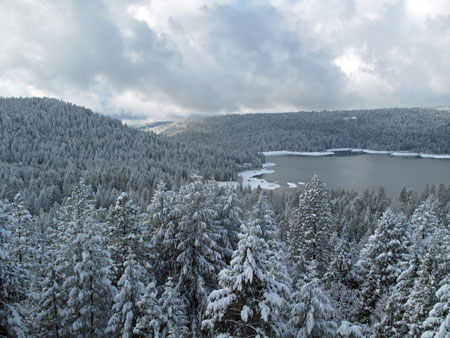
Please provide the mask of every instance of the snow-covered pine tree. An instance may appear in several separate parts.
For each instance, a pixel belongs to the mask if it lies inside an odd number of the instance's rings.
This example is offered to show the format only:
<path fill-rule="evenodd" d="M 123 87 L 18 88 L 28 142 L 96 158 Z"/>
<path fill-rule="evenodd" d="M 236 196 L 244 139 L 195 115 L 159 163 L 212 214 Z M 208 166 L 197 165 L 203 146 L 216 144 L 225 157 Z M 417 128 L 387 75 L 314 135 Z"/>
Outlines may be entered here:
<path fill-rule="evenodd" d="M 348 281 L 348 275 L 352 265 L 351 259 L 349 256 L 349 252 L 348 243 L 346 239 L 342 239 L 338 241 L 338 242 L 334 253 L 330 262 L 329 267 L 327 271 L 324 275 L 324 279 L 327 284 L 338 283 L 346 285 Z"/>
<path fill-rule="evenodd" d="M 406 259 L 402 264 L 402 272 L 397 279 L 396 283 L 393 287 L 384 310 L 385 313 L 381 321 L 374 326 L 374 336 L 388 336 L 394 338 L 399 338 L 407 336 L 409 331 L 408 324 L 404 319 L 405 305 L 414 286 L 415 281 L 418 277 L 417 273 L 420 266 L 420 258 L 413 244 Z"/>
<path fill-rule="evenodd" d="M 237 248 L 237 244 L 239 240 L 238 236 L 242 222 L 242 218 L 241 217 L 242 211 L 239 205 L 240 201 L 236 193 L 232 187 L 226 186 L 222 195 L 221 196 L 221 208 L 218 215 L 218 218 L 222 226 L 226 232 L 225 236 L 223 238 L 224 255 L 225 261 L 230 262 L 233 251 Z"/>
<path fill-rule="evenodd" d="M 27 330 L 23 322 L 24 311 L 21 304 L 25 299 L 25 294 L 26 290 L 22 289 L 23 281 L 28 273 L 18 266 L 14 261 L 10 259 L 5 249 L 11 242 L 11 227 L 16 221 L 12 216 L 7 214 L 6 206 L 0 201 L 0 336 L 9 337 L 26 337 Z"/>
<path fill-rule="evenodd" d="M 338 322 L 345 320 L 354 321 L 357 307 L 354 305 L 358 303 L 357 292 L 353 287 L 351 280 L 352 258 L 351 260 L 348 244 L 345 239 L 341 239 L 336 246 L 335 252 L 329 266 L 328 270 L 324 275 L 323 279 L 324 283 L 324 288 L 329 295 L 332 301 L 332 305 L 335 310 L 333 318 Z"/>
<path fill-rule="evenodd" d="M 25 291 L 26 295 L 22 302 L 22 307 L 27 310 L 24 312 L 24 323 L 28 328 L 32 328 L 32 324 L 34 313 L 37 308 L 40 289 L 40 283 L 43 278 L 43 267 L 41 263 L 41 251 L 39 247 L 39 239 L 40 235 L 36 230 L 36 223 L 30 213 L 25 207 L 21 194 L 19 193 L 14 196 L 14 201 L 10 206 L 9 212 L 14 221 L 11 227 L 11 240 L 9 244 L 6 248 L 9 256 L 16 266 L 26 273 L 21 280 L 20 288 Z M 34 334 L 30 330 L 28 334 Z"/>
<path fill-rule="evenodd" d="M 262 236 L 261 226 L 255 222 L 250 222 L 246 225 L 242 225 L 238 249 L 234 252 L 230 267 L 221 271 L 219 277 L 219 289 L 212 292 L 208 298 L 209 302 L 206 313 L 206 319 L 203 323 L 203 327 L 216 335 L 239 337 L 267 337 L 282 336 L 286 334 L 286 326 L 283 322 L 282 312 L 285 305 L 284 296 L 277 293 L 280 289 L 277 281 L 266 273 L 271 269 L 267 254 L 270 250 L 268 245 Z"/>
<path fill-rule="evenodd" d="M 261 225 L 262 233 L 262 238 L 267 242 L 269 249 L 267 252 L 267 258 L 270 263 L 266 272 L 267 275 L 275 280 L 276 292 L 282 298 L 285 306 L 280 312 L 281 316 L 287 315 L 289 311 L 287 308 L 290 301 L 290 297 L 292 280 L 287 270 L 287 262 L 286 251 L 284 245 L 281 241 L 281 233 L 276 224 L 274 213 L 265 193 L 260 192 L 258 199 L 249 215 L 248 223 L 252 224 Z"/>
<path fill-rule="evenodd" d="M 359 317 L 360 321 L 366 323 L 370 321 L 368 316 L 372 316 L 379 300 L 384 297 L 389 289 L 395 282 L 401 271 L 400 267 L 407 249 L 408 240 L 406 236 L 406 220 L 401 214 L 398 218 L 390 209 L 387 209 L 377 223 L 377 227 L 374 234 L 370 236 L 368 242 L 361 251 L 359 259 L 357 263 L 363 283 L 361 287 L 361 309 Z M 375 318 L 373 316 L 371 320 L 379 321 L 382 318 Z"/>
<path fill-rule="evenodd" d="M 289 224 L 288 238 L 289 250 L 291 258 L 297 266 L 300 273 L 306 273 L 307 266 L 313 261 L 317 261 L 319 271 L 317 273 L 321 276 L 330 260 L 331 254 L 331 250 L 328 239 L 331 234 L 331 230 L 334 222 L 332 217 L 327 186 L 319 180 L 315 175 L 305 187 L 299 198 L 299 203 L 298 208 L 294 209 Z"/>
<path fill-rule="evenodd" d="M 159 230 L 169 223 L 171 218 L 170 213 L 172 209 L 174 202 L 174 198 L 175 196 L 173 192 L 167 190 L 165 182 L 161 180 L 158 184 L 155 190 L 152 198 L 150 203 L 147 208 L 147 212 L 148 218 L 146 226 L 148 234 L 146 237 L 150 238 L 158 234 Z"/>
<path fill-rule="evenodd" d="M 450 336 L 450 278 L 447 278 L 446 283 L 443 284 L 436 293 L 437 301 L 429 313 L 428 318 L 424 321 L 423 326 L 426 331 L 422 335 L 423 338 L 430 338 L 434 337 L 439 338 L 446 338 Z"/>
<path fill-rule="evenodd" d="M 159 323 L 161 336 L 169 338 L 187 337 L 188 333 L 186 308 L 185 304 L 170 276 L 164 286 L 164 291 L 159 299 L 159 304 L 161 312 L 160 322 Z"/>
<path fill-rule="evenodd" d="M 430 196 L 418 206 L 414 212 L 411 218 L 412 239 L 415 245 L 419 255 L 423 258 L 428 250 L 433 240 L 433 235 L 437 230 L 439 226 L 439 221 L 435 214 L 433 210 L 434 196 Z"/>
<path fill-rule="evenodd" d="M 420 336 L 425 331 L 423 325 L 424 321 L 427 319 L 429 312 L 437 301 L 436 296 L 436 290 L 437 282 L 435 276 L 437 268 L 436 260 L 437 252 L 434 244 L 426 255 L 419 269 L 418 274 L 419 277 L 415 280 L 414 286 L 405 305 L 404 321 L 407 323 L 409 331 L 408 335 L 412 337 Z"/>
<path fill-rule="evenodd" d="M 71 197 L 61 209 L 60 216 L 61 244 L 59 255 L 64 259 L 60 260 L 62 265 L 61 270 L 63 274 L 63 283 L 61 289 L 61 293 L 64 303 L 62 311 L 62 319 L 61 331 L 62 335 L 78 335 L 103 336 L 110 313 L 111 304 L 115 291 L 110 280 L 112 262 L 109 252 L 105 249 L 104 224 L 98 220 L 98 213 L 90 194 L 90 188 L 82 181 L 75 187 Z"/>
<path fill-rule="evenodd" d="M 400 273 L 400 265 L 404 256 L 407 251 L 408 239 L 406 235 L 406 218 L 402 215 L 397 216 L 388 208 L 379 220 L 374 235 L 370 236 L 368 242 L 361 251 L 360 258 L 356 265 L 361 269 L 362 277 L 371 270 L 375 269 L 377 276 L 382 286 L 386 288 L 394 284 Z"/>
<path fill-rule="evenodd" d="M 14 259 L 20 267 L 29 270 L 37 266 L 38 251 L 37 248 L 35 228 L 33 219 L 28 210 L 26 210 L 20 192 L 14 196 L 14 202 L 11 206 L 11 215 L 16 220 L 12 231 L 12 237 L 14 241 L 9 249 L 10 254 L 10 259 Z"/>
<path fill-rule="evenodd" d="M 141 245 L 140 238 L 141 238 L 138 219 L 138 211 L 132 200 L 129 199 L 128 194 L 123 192 L 118 197 L 115 204 L 108 218 L 106 233 L 108 241 L 108 249 L 110 252 L 113 263 L 113 274 L 112 279 L 113 285 L 117 285 L 119 280 L 123 274 L 125 267 L 124 263 L 131 247 L 132 252 L 137 255 L 142 254 L 142 250 L 138 247 Z"/>
<path fill-rule="evenodd" d="M 61 294 L 60 276 L 57 272 L 55 266 L 50 262 L 47 268 L 47 276 L 41 284 L 42 289 L 40 296 L 38 307 L 38 313 L 35 318 L 33 325 L 36 331 L 36 335 L 40 337 L 60 337 L 60 323 L 62 319 L 61 314 L 63 304 L 62 303 Z"/>
<path fill-rule="evenodd" d="M 160 307 L 158 303 L 158 292 L 154 282 L 149 282 L 141 295 L 139 300 L 136 304 L 139 312 L 139 318 L 137 318 L 136 325 L 133 331 L 134 335 L 146 337 L 160 337 L 160 329 L 162 317 L 162 313 Z"/>
<path fill-rule="evenodd" d="M 201 324 L 207 304 L 207 296 L 217 285 L 217 274 L 225 265 L 222 257 L 223 249 L 219 244 L 220 238 L 222 233 L 216 222 L 217 215 L 208 202 L 208 194 L 200 176 L 193 175 L 191 183 L 181 188 L 177 195 L 177 203 L 174 208 L 179 215 L 179 219 L 176 236 L 178 254 L 176 272 L 171 276 L 178 276 L 177 285 L 182 295 L 186 298 L 188 306 L 187 312 L 189 316 L 190 326 L 189 328 L 193 337 L 201 336 Z"/>
<path fill-rule="evenodd" d="M 314 278 L 302 285 L 297 285 L 298 290 L 292 294 L 292 299 L 293 303 L 291 307 L 290 319 L 288 324 L 292 334 L 295 338 L 312 337 L 336 337 L 336 324 L 333 320 L 333 314 L 334 310 L 331 304 L 331 301 L 321 288 L 319 279 Z"/>
<path fill-rule="evenodd" d="M 275 223 L 275 216 L 272 207 L 269 202 L 265 193 L 264 192 L 260 192 L 257 200 L 250 213 L 249 212 L 248 220 L 260 224 L 261 229 L 262 233 L 262 237 L 268 242 L 274 239 L 277 239 L 277 227 Z"/>
<path fill-rule="evenodd" d="M 139 301 L 145 296 L 146 290 L 144 283 L 146 279 L 146 272 L 136 260 L 135 258 L 135 254 L 130 250 L 125 259 L 123 273 L 118 283 L 118 291 L 114 298 L 114 302 L 112 308 L 113 313 L 108 322 L 108 325 L 105 331 L 107 335 L 112 334 L 115 338 L 116 336 L 125 337 L 132 337 L 135 331 L 142 333 L 141 330 L 136 330 L 136 324 L 141 318 L 141 314 L 138 305 Z M 151 331 L 149 326 L 147 332 Z"/>
<path fill-rule="evenodd" d="M 158 285 L 162 284 L 167 280 L 168 276 L 174 276 L 177 264 L 176 260 L 178 255 L 177 248 L 178 243 L 176 239 L 177 227 L 181 214 L 181 208 L 175 208 L 175 200 L 176 194 L 170 191 L 166 191 L 165 183 L 161 181 L 158 185 L 151 202 L 147 209 L 148 220 L 146 222 L 146 227 L 144 237 L 145 241 L 148 241 L 147 246 L 148 248 L 146 256 L 151 260 L 154 274 Z"/>
<path fill-rule="evenodd" d="M 435 288 L 439 288 L 436 293 L 436 298 L 437 300 L 423 324 L 423 326 L 426 331 L 422 337 L 427 338 L 431 337 L 446 338 L 450 335 L 450 248 L 448 244 L 450 241 L 450 229 L 442 225 L 435 234 L 434 244 L 436 248 L 436 254 L 437 268 L 435 272 L 435 278 L 438 283 Z"/>

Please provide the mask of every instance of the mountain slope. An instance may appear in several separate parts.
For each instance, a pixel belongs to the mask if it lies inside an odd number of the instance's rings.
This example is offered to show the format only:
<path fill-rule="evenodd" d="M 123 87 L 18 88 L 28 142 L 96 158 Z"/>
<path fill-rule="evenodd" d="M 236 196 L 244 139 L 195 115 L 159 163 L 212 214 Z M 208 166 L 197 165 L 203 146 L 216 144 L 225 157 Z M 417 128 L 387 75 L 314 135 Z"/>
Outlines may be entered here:
<path fill-rule="evenodd" d="M 450 152 L 450 114 L 448 110 L 429 108 L 415 108 L 401 109 L 388 109 L 347 111 L 307 112 L 289 113 L 233 115 L 204 118 L 192 118 L 153 128 L 155 132 L 183 141 L 208 144 L 231 149 L 243 148 L 250 149 L 255 152 L 277 150 L 306 151 L 318 151 L 330 148 L 340 148 L 345 147 L 381 150 L 399 150 L 442 154 Z"/>
<path fill-rule="evenodd" d="M 22 192 L 28 208 L 34 213 L 38 213 L 40 209 L 47 210 L 56 202 L 61 203 L 63 197 L 68 196 L 74 183 L 82 177 L 92 186 L 97 194 L 97 202 L 104 206 L 110 205 L 122 190 L 128 192 L 132 198 L 143 205 L 148 202 L 159 180 L 164 179 L 170 188 L 178 186 L 185 181 L 192 172 L 196 171 L 207 178 L 213 177 L 219 180 L 235 179 L 241 163 L 251 161 L 258 166 L 261 161 L 255 156 L 246 157 L 237 152 L 231 153 L 222 149 L 199 144 L 195 146 L 152 133 L 147 133 L 125 126 L 119 121 L 93 113 L 88 109 L 53 99 L 43 98 L 0 98 L 0 133 L 2 141 L 0 145 L 0 199 L 12 199 L 17 192 Z"/>

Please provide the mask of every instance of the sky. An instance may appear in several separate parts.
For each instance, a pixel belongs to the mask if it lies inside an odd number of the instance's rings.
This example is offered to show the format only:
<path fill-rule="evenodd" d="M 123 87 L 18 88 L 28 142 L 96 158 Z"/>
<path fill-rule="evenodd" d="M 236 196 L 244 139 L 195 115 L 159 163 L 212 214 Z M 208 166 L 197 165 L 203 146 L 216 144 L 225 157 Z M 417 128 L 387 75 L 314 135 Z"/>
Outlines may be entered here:
<path fill-rule="evenodd" d="M 207 116 L 234 113 L 353 109 L 450 105 L 450 0 L 263 0 L 255 1 L 233 0 L 153 0 L 147 1 L 101 0 L 0 0 L 0 97 L 50 96 L 80 105 L 131 124 L 174 120 L 189 116 Z"/>

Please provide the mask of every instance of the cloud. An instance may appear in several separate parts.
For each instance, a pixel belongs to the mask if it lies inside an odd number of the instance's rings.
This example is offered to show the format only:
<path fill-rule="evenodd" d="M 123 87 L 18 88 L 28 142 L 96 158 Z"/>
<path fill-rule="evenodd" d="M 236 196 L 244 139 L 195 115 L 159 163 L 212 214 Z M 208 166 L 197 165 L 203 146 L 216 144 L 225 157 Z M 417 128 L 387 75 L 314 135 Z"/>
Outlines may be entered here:
<path fill-rule="evenodd" d="M 56 97 L 89 107 L 95 110 L 133 123 L 175 119 L 188 115 L 207 115 L 237 112 L 278 111 L 360 108 L 424 105 L 448 105 L 450 100 L 450 5 L 444 0 L 427 1 L 427 6 L 416 0 L 329 0 L 323 1 L 305 0 L 293 2 L 289 0 L 245 1 L 240 0 L 188 1 L 79 1 L 21 0 L 12 2 L 0 0 L 2 11 L 0 15 L 0 67 L 2 74 L 0 81 L 0 96 L 44 95 Z"/>

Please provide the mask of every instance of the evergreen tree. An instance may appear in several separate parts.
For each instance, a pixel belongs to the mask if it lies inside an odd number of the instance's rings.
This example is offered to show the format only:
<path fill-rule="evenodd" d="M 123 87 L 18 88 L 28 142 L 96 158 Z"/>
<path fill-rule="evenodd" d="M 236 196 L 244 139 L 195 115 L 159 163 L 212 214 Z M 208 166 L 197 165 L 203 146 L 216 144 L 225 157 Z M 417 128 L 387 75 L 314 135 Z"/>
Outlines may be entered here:
<path fill-rule="evenodd" d="M 217 273 L 225 265 L 222 257 L 223 249 L 219 245 L 221 230 L 216 224 L 216 214 L 208 202 L 208 194 L 200 177 L 194 175 L 190 184 L 182 187 L 177 195 L 177 203 L 175 207 L 179 214 L 179 219 L 176 236 L 177 244 L 177 269 L 174 275 L 178 277 L 177 286 L 182 294 L 187 300 L 191 334 L 195 337 L 201 335 L 201 323 L 207 303 L 207 294 L 217 286 Z"/>
<path fill-rule="evenodd" d="M 113 313 L 108 322 L 108 326 L 105 331 L 106 334 L 111 334 L 114 336 L 129 337 L 133 337 L 133 333 L 136 328 L 136 323 L 140 316 L 137 304 L 146 292 L 143 282 L 145 279 L 145 272 L 136 260 L 134 255 L 130 250 L 123 265 L 124 265 L 124 271 L 118 283 L 118 292 L 115 296 L 112 308 Z"/>
<path fill-rule="evenodd" d="M 218 219 L 220 220 L 222 226 L 227 233 L 223 236 L 224 242 L 223 246 L 225 250 L 224 255 L 226 261 L 230 262 L 233 251 L 237 248 L 237 244 L 239 239 L 238 236 L 242 222 L 241 216 L 242 212 L 239 206 L 240 201 L 236 193 L 232 187 L 226 186 L 224 189 L 224 193 L 221 197 L 221 208 L 218 215 Z"/>
<path fill-rule="evenodd" d="M 143 291 L 137 304 L 137 308 L 139 312 L 139 317 L 137 320 L 133 333 L 145 337 L 160 337 L 160 328 L 163 315 L 157 299 L 158 292 L 157 291 L 154 282 L 150 282 L 147 286 Z"/>
<path fill-rule="evenodd" d="M 332 305 L 335 310 L 333 317 L 338 322 L 345 320 L 349 320 L 353 321 L 357 309 L 355 305 L 358 303 L 357 292 L 353 287 L 351 273 L 352 275 L 352 261 L 347 243 L 345 239 L 341 239 L 338 243 L 332 260 L 330 263 L 329 270 L 325 273 L 323 278 L 325 290 L 329 295 L 332 301 Z"/>
<path fill-rule="evenodd" d="M 447 282 L 442 285 L 436 293 L 437 301 L 430 312 L 428 318 L 424 321 L 423 326 L 426 331 L 423 333 L 422 337 L 427 338 L 435 337 L 444 338 L 450 336 L 450 278 L 447 278 Z"/>
<path fill-rule="evenodd" d="M 255 222 L 250 222 L 247 226 L 243 225 L 238 248 L 234 253 L 230 268 L 220 271 L 219 282 L 220 289 L 214 291 L 208 296 L 209 302 L 206 314 L 207 319 L 203 322 L 203 326 L 215 334 L 227 334 L 231 336 L 244 337 L 259 336 L 282 336 L 286 329 L 283 320 L 284 297 L 278 293 L 280 289 L 279 282 L 266 274 L 271 269 L 267 254 L 270 249 L 263 237 L 260 225 Z"/>
<path fill-rule="evenodd" d="M 318 264 L 318 269 L 319 276 L 325 271 L 325 267 L 329 262 L 331 255 L 331 250 L 328 239 L 331 234 L 331 230 L 334 222 L 332 217 L 327 187 L 315 175 L 310 183 L 306 184 L 304 190 L 300 195 L 298 208 L 293 211 L 289 226 L 288 239 L 290 255 L 298 267 L 300 273 L 305 273 L 308 265 L 315 260 Z"/>
<path fill-rule="evenodd" d="M 415 282 L 418 277 L 418 270 L 420 267 L 420 259 L 414 245 L 402 266 L 403 271 L 397 279 L 396 283 L 393 287 L 385 308 L 385 313 L 381 321 L 375 325 L 375 336 L 387 336 L 395 338 L 399 338 L 407 336 L 409 331 L 408 324 L 405 320 L 404 316 L 405 310 L 405 304 L 407 301 Z"/>
<path fill-rule="evenodd" d="M 415 281 L 414 286 L 405 305 L 405 310 L 404 319 L 408 326 L 409 329 L 408 336 L 420 336 L 424 331 L 423 324 L 436 301 L 436 288 L 437 282 L 434 275 L 437 267 L 436 264 L 436 251 L 433 245 L 432 250 L 426 254 L 425 258 L 418 272 L 419 277 Z"/>
<path fill-rule="evenodd" d="M 60 256 L 65 258 L 62 264 L 66 264 L 61 269 L 64 278 L 61 291 L 65 306 L 62 311 L 62 335 L 82 335 L 99 336 L 103 335 L 109 316 L 111 302 L 115 292 L 110 280 L 111 268 L 112 263 L 109 252 L 105 249 L 104 225 L 97 220 L 98 214 L 90 194 L 90 188 L 81 181 L 74 190 L 72 196 L 62 208 L 60 215 L 61 243 Z"/>
<path fill-rule="evenodd" d="M 9 246 L 10 258 L 16 261 L 19 266 L 29 271 L 33 268 L 36 268 L 38 262 L 37 259 L 38 253 L 36 240 L 36 236 L 33 219 L 28 210 L 26 210 L 20 192 L 14 198 L 14 202 L 11 207 L 11 214 L 15 221 L 12 231 L 12 235 L 13 243 Z"/>
<path fill-rule="evenodd" d="M 170 276 L 164 286 L 164 291 L 159 299 L 159 304 L 161 309 L 160 328 L 161 336 L 169 338 L 187 337 L 188 333 L 186 307 L 183 300 L 178 292 L 178 291 Z"/>
<path fill-rule="evenodd" d="M 108 250 L 110 251 L 113 262 L 113 267 L 114 275 L 112 279 L 114 285 L 116 285 L 123 274 L 125 267 L 124 262 L 130 250 L 135 254 L 142 253 L 139 247 L 140 245 L 140 231 L 138 221 L 138 211 L 132 200 L 131 201 L 126 193 L 121 193 L 117 199 L 115 205 L 110 214 L 107 225 L 106 234 L 108 238 Z"/>
<path fill-rule="evenodd" d="M 21 285 L 24 285 L 23 280 L 26 278 L 27 272 L 17 265 L 17 263 L 9 258 L 6 248 L 11 244 L 11 225 L 15 224 L 16 220 L 11 216 L 7 214 L 6 206 L 0 200 L 0 291 L 0 336 L 26 338 L 27 330 L 24 324 L 23 319 L 25 312 L 22 306 L 22 302 L 26 299 L 25 290 Z"/>
<path fill-rule="evenodd" d="M 433 210 L 433 205 L 434 197 L 430 196 L 416 208 L 411 218 L 411 227 L 413 232 L 412 239 L 420 256 L 424 257 L 430 246 L 433 240 L 433 236 L 436 232 L 439 226 L 439 222 Z"/>
<path fill-rule="evenodd" d="M 438 283 L 435 288 L 439 288 L 436 293 L 436 302 L 427 317 L 423 324 L 423 328 L 427 331 L 422 335 L 427 338 L 433 336 L 441 338 L 450 336 L 450 248 L 448 244 L 450 241 L 450 229 L 447 227 L 441 227 L 435 235 L 434 244 L 437 250 L 434 250 L 437 266 L 435 272 L 434 270 L 435 279 Z"/>
<path fill-rule="evenodd" d="M 157 284 L 162 284 L 167 280 L 168 276 L 174 276 L 176 271 L 178 251 L 177 248 L 178 242 L 176 238 L 177 230 L 177 226 L 181 216 L 181 209 L 175 207 L 175 193 L 166 190 L 165 183 L 161 181 L 158 185 L 151 202 L 147 209 L 148 220 L 146 229 L 147 233 L 143 237 L 149 241 L 147 255 L 152 262 L 153 270 L 156 278 Z"/>
<path fill-rule="evenodd" d="M 39 301 L 39 311 L 33 323 L 39 337 L 60 337 L 60 329 L 61 331 L 60 323 L 62 319 L 62 308 L 63 306 L 61 296 L 61 292 L 60 277 L 56 270 L 55 266 L 50 262 L 47 268 L 47 276 L 41 284 L 42 288 Z"/>
<path fill-rule="evenodd" d="M 400 266 L 407 249 L 406 224 L 403 217 L 397 217 L 389 208 L 379 220 L 374 235 L 370 236 L 368 242 L 362 250 L 357 264 L 364 282 L 361 287 L 361 308 L 359 318 L 362 322 L 367 322 L 369 318 L 373 314 L 378 301 L 383 297 L 388 290 L 395 282 L 401 271 Z M 379 321 L 382 318 L 371 318 Z"/>
<path fill-rule="evenodd" d="M 316 277 L 302 285 L 298 285 L 298 290 L 292 294 L 293 303 L 289 323 L 289 327 L 294 337 L 335 337 L 336 333 L 336 324 L 332 319 L 334 310 L 328 297 L 322 290 L 320 286 L 320 282 Z"/>

